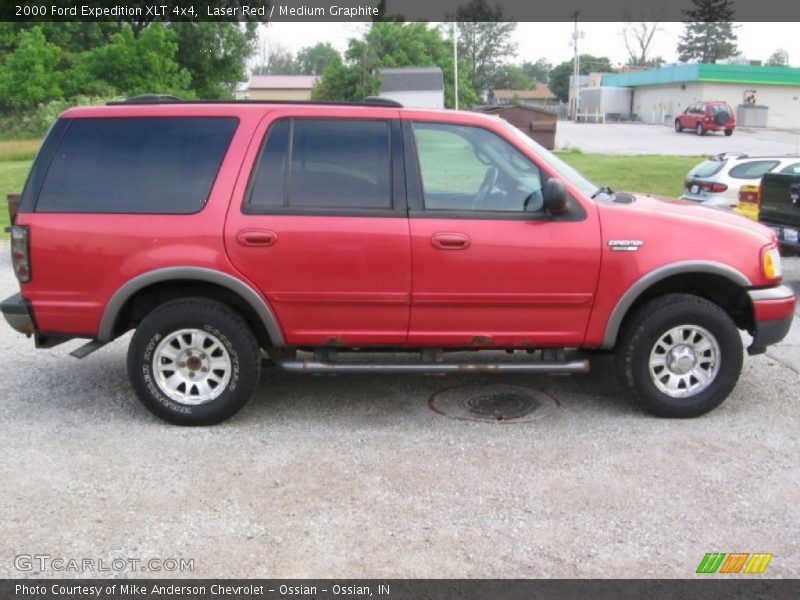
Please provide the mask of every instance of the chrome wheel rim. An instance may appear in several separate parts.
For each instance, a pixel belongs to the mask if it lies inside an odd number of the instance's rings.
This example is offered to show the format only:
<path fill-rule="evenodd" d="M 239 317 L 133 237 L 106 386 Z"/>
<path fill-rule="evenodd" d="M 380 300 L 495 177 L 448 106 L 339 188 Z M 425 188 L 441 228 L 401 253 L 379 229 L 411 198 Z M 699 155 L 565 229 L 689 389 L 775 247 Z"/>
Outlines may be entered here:
<path fill-rule="evenodd" d="M 649 359 L 649 372 L 651 380 L 658 390 L 672 398 L 683 398 L 697 395 L 709 387 L 714 381 L 719 371 L 720 363 L 720 349 L 716 338 L 707 330 L 696 325 L 680 325 L 669 330 L 659 337 L 651 351 Z"/>
<path fill-rule="evenodd" d="M 163 338 L 156 348 L 153 358 L 153 370 L 156 382 L 160 390 L 172 400 L 185 405 L 199 405 L 215 400 L 226 388 L 230 380 L 232 371 L 232 362 L 228 350 L 214 334 L 198 329 L 182 329 L 171 333 Z"/>

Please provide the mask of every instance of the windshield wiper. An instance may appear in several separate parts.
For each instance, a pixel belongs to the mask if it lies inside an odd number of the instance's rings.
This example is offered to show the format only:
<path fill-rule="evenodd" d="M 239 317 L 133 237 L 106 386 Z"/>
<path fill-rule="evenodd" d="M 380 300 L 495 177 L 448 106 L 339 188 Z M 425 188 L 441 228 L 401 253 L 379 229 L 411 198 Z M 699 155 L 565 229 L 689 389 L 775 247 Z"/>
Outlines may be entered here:
<path fill-rule="evenodd" d="M 597 189 L 597 191 L 590 197 L 593 199 L 597 197 L 598 195 L 603 194 L 609 195 L 609 196 L 614 194 L 614 192 L 610 187 L 606 186 L 605 187 L 601 187 Z"/>

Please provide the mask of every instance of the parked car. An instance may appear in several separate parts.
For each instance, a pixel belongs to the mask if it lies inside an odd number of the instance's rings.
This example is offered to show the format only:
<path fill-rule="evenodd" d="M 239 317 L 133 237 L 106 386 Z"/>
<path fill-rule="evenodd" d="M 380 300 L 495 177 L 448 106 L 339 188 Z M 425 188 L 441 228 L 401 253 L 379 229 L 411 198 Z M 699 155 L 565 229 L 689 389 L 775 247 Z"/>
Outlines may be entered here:
<path fill-rule="evenodd" d="M 736 124 L 734 111 L 727 102 L 717 101 L 706 102 L 700 101 L 692 104 L 681 114 L 677 116 L 674 122 L 675 131 L 679 133 L 685 130 L 690 130 L 701 136 L 710 131 L 723 131 L 726 136 L 732 135 Z"/>
<path fill-rule="evenodd" d="M 708 206 L 730 209 L 739 203 L 739 190 L 742 185 L 749 183 L 757 185 L 764 174 L 772 172 L 781 173 L 800 173 L 800 155 L 749 155 L 745 153 L 728 152 L 711 157 L 695 167 L 687 174 L 684 184 L 684 192 L 680 198 L 702 203 Z"/>
<path fill-rule="evenodd" d="M 763 223 L 775 230 L 780 244 L 780 251 L 785 254 L 800 254 L 800 171 L 798 174 L 782 173 L 769 173 L 764 175 L 759 186 L 745 185 L 740 190 L 740 205 L 733 210 L 738 214 Z"/>
<path fill-rule="evenodd" d="M 49 348 L 76 337 L 90 340 L 70 354 L 81 359 L 132 329 L 126 367 L 134 390 L 148 410 L 171 422 L 186 425 L 214 424 L 234 415 L 255 392 L 265 353 L 280 368 L 302 373 L 377 372 L 579 373 L 588 370 L 590 351 L 615 351 L 617 373 L 626 392 L 652 414 L 689 418 L 710 411 L 727 397 L 737 382 L 743 363 L 741 328 L 754 336 L 748 353 L 760 353 L 786 335 L 794 315 L 795 295 L 783 282 L 775 232 L 722 211 L 598 187 L 503 119 L 470 112 L 405 109 L 395 103 L 334 104 L 245 102 L 182 102 L 155 100 L 69 109 L 56 120 L 34 162 L 19 204 L 11 202 L 11 257 L 21 292 L 3 301 L 0 308 L 13 329 L 33 337 L 37 347 Z M 528 361 L 490 359 L 484 351 L 465 363 L 444 358 L 451 350 L 521 351 Z"/>

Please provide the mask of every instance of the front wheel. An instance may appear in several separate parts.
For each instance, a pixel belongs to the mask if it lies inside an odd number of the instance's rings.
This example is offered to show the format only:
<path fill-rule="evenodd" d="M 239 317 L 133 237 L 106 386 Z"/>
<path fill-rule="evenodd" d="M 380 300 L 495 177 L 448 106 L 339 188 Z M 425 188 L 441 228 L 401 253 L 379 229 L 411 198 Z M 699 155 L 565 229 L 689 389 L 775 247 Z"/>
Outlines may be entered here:
<path fill-rule="evenodd" d="M 743 356 L 742 342 L 736 326 L 726 312 L 718 306 L 702 298 L 684 294 L 674 294 L 655 299 L 641 307 L 631 318 L 622 332 L 616 356 L 617 374 L 623 386 L 646 411 L 665 417 L 694 417 L 708 412 L 725 400 L 735 386 L 742 368 Z"/>
<path fill-rule="evenodd" d="M 146 408 L 166 421 L 181 425 L 208 425 L 218 423 L 234 415 L 254 393 L 260 374 L 260 351 L 255 337 L 244 319 L 222 303 L 199 297 L 167 302 L 155 309 L 145 317 L 135 331 L 129 347 L 127 363 L 129 378 L 139 398 Z"/>
<path fill-rule="evenodd" d="M 681 133 L 683 131 L 683 127 L 678 119 L 676 119 L 674 125 L 675 130 L 677 133 Z"/>
<path fill-rule="evenodd" d="M 705 129 L 702 123 L 697 123 L 695 130 L 697 135 L 702 137 L 705 133 Z"/>

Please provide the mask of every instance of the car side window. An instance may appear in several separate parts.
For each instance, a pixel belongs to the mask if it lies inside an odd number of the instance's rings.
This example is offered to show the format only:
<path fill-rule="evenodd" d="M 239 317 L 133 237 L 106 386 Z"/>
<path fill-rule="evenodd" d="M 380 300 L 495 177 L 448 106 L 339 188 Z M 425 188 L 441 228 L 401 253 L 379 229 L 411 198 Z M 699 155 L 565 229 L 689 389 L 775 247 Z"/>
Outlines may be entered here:
<path fill-rule="evenodd" d="M 779 163 L 779 161 L 747 161 L 749 162 L 742 163 L 732 168 L 729 173 L 730 177 L 738 179 L 759 179 L 761 176 L 775 168 Z"/>
<path fill-rule="evenodd" d="M 422 182 L 424 206 L 426 210 L 467 211 L 493 211 L 516 212 L 541 210 L 543 204 L 542 187 L 542 175 L 538 167 L 509 143 L 494 133 L 483 128 L 451 124 L 415 122 L 413 128 Z"/>
<path fill-rule="evenodd" d="M 287 209 L 392 209 L 390 126 L 388 120 L 346 119 L 317 119 L 293 118 L 279 120 L 271 125 L 266 135 L 250 184 L 246 202 L 246 209 L 254 212 Z"/>
<path fill-rule="evenodd" d="M 800 163 L 795 163 L 783 168 L 779 173 L 788 174 L 800 174 Z"/>

